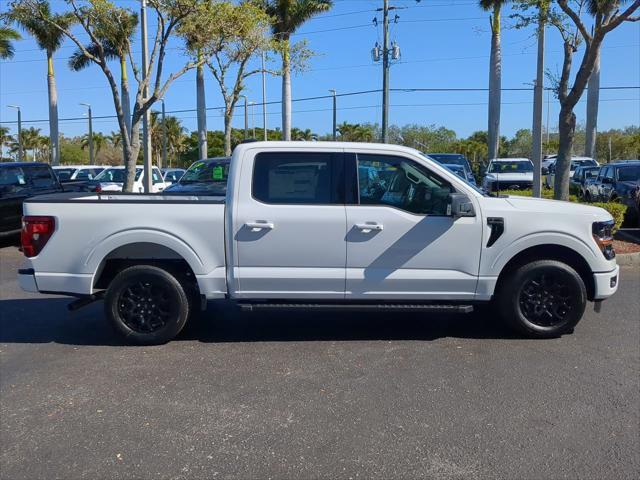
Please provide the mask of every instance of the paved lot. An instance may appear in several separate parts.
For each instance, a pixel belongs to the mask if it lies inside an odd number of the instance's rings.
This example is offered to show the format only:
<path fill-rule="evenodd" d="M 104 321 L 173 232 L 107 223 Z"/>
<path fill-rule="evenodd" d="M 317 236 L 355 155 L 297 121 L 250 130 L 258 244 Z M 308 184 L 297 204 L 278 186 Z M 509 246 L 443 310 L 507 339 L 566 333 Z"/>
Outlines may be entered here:
<path fill-rule="evenodd" d="M 509 333 L 479 315 L 425 318 L 415 314 L 392 317 L 385 314 L 238 314 L 213 307 L 178 340 L 165 346 L 148 348 L 122 346 L 105 323 L 99 303 L 70 315 L 65 309 L 68 299 L 20 293 L 13 276 L 21 258 L 15 248 L 0 248 L 0 395 L 0 476 L 9 479 L 64 478 L 269 478 L 414 478 L 418 476 L 452 478 L 639 478 L 640 462 L 640 271 L 624 269 L 621 290 L 614 301 L 606 302 L 599 316 L 590 311 L 573 334 L 557 340 L 533 341 L 511 338 Z"/>

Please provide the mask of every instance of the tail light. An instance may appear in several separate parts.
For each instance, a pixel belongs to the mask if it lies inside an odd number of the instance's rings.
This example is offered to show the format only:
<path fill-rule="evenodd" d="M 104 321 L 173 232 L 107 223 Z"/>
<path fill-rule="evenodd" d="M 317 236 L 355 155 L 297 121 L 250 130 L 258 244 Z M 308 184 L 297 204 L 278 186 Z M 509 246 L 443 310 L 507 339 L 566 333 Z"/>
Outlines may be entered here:
<path fill-rule="evenodd" d="M 27 257 L 33 257 L 38 255 L 44 247 L 53 234 L 55 229 L 55 221 L 54 217 L 48 216 L 24 216 L 22 220 L 21 242 L 23 254 Z"/>
<path fill-rule="evenodd" d="M 102 188 L 100 184 L 97 184 L 94 191 L 98 193 L 101 193 L 102 192 Z"/>

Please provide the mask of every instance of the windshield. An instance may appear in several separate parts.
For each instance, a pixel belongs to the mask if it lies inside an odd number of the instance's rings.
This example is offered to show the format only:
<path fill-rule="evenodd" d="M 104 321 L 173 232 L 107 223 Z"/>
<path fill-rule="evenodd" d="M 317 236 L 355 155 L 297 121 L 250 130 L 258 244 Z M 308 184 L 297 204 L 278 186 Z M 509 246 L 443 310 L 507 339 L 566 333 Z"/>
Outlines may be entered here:
<path fill-rule="evenodd" d="M 489 167 L 488 173 L 524 173 L 533 171 L 533 167 L 530 161 L 502 161 L 498 162 L 492 162 Z"/>
<path fill-rule="evenodd" d="M 619 168 L 618 173 L 618 177 L 619 181 L 636 181 L 640 180 L 640 165 L 635 166 L 631 166 Z"/>
<path fill-rule="evenodd" d="M 573 171 L 578 167 L 583 166 L 597 166 L 597 163 L 593 160 L 589 159 L 585 159 L 583 160 L 572 160 L 570 166 L 570 170 Z"/>
<path fill-rule="evenodd" d="M 225 194 L 230 165 L 229 161 L 221 160 L 219 161 L 201 161 L 193 163 L 179 181 L 180 184 L 199 183 L 206 183 L 220 188 L 220 193 Z"/>
<path fill-rule="evenodd" d="M 123 168 L 108 168 L 95 177 L 94 181 L 103 182 L 124 183 L 125 169 Z M 138 180 L 142 173 L 142 168 L 137 168 L 136 173 L 135 180 Z"/>
<path fill-rule="evenodd" d="M 56 175 L 60 181 L 65 181 L 70 179 L 73 174 L 76 170 L 75 168 L 64 168 L 60 169 L 54 169 L 54 171 Z"/>
<path fill-rule="evenodd" d="M 442 164 L 448 164 L 459 165 L 465 167 L 469 164 L 465 156 L 460 154 L 427 154 L 428 157 Z"/>

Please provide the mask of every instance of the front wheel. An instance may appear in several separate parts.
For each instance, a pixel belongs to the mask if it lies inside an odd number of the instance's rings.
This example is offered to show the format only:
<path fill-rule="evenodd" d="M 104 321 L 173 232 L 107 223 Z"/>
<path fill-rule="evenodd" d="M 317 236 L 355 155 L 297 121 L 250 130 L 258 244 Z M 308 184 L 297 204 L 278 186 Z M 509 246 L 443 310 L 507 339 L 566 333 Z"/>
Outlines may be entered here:
<path fill-rule="evenodd" d="M 579 274 L 567 264 L 554 260 L 539 260 L 521 266 L 504 279 L 497 294 L 497 300 L 501 314 L 506 323 L 518 332 L 532 338 L 546 338 L 557 337 L 565 333 L 570 333 L 582 317 L 586 307 L 587 297 L 585 285 Z"/>
<path fill-rule="evenodd" d="M 105 296 L 104 306 L 106 315 L 115 330 L 125 338 L 127 342 L 142 345 L 153 345 L 166 343 L 177 335 L 186 324 L 190 311 L 189 299 L 181 283 L 166 270 L 151 265 L 140 265 L 128 268 L 119 273 L 110 284 Z"/>

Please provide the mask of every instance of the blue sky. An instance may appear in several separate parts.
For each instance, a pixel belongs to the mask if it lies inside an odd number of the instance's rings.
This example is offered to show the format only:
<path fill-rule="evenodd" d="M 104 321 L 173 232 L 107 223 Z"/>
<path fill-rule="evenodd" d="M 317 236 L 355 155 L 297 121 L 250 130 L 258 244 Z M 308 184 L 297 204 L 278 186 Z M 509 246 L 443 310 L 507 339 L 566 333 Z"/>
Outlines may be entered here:
<path fill-rule="evenodd" d="M 392 4 L 403 8 L 398 10 L 399 21 L 391 26 L 391 39 L 397 41 L 402 51 L 402 60 L 391 68 L 391 88 L 487 88 L 490 35 L 487 13 L 481 11 L 474 0 L 394 0 Z M 308 46 L 318 54 L 311 60 L 308 71 L 293 77 L 293 99 L 327 94 L 330 88 L 344 93 L 381 88 L 382 66 L 372 62 L 370 52 L 376 41 L 381 41 L 382 31 L 372 21 L 382 0 L 336 0 L 331 11 L 308 22 L 295 38 L 308 40 Z M 413 93 L 393 92 L 391 96 L 390 123 L 401 125 L 409 123 L 442 125 L 455 130 L 460 137 L 486 128 L 486 92 L 429 92 Z M 0 62 L 0 122 L 16 120 L 16 112 L 6 104 L 20 104 L 25 127 L 35 126 L 48 133 L 48 122 L 30 124 L 28 120 L 47 120 L 46 60 L 44 54 L 28 36 L 23 40 L 16 43 L 16 55 L 12 60 Z M 55 69 L 58 88 L 60 118 L 81 117 L 86 110 L 78 102 L 91 102 L 95 116 L 114 115 L 112 98 L 102 73 L 96 66 L 79 73 L 67 69 L 66 59 L 75 48 L 68 39 L 55 56 Z M 606 38 L 602 52 L 601 86 L 640 86 L 640 22 L 625 24 Z M 512 29 L 508 9 L 503 18 L 503 88 L 522 88 L 530 85 L 535 76 L 536 41 L 533 30 Z M 640 89 L 608 90 L 601 93 L 599 130 L 640 124 Z M 531 91 L 505 91 L 503 95 L 502 134 L 510 136 L 520 128 L 531 128 Z M 339 97 L 338 122 L 380 122 L 381 93 Z M 327 98 L 293 103 L 293 126 L 327 134 L 331 128 L 331 100 Z M 175 82 L 166 95 L 166 111 L 195 109 L 195 75 L 191 71 Z M 556 72 L 561 66 L 561 42 L 556 32 L 550 28 L 547 36 L 546 67 Z M 173 42 L 164 71 L 177 70 L 184 62 L 179 43 Z M 86 120 L 61 121 L 60 131 L 68 136 L 86 133 Z M 221 98 L 213 79 L 207 72 L 207 103 L 209 107 L 222 106 Z M 267 81 L 267 102 L 280 100 L 280 78 L 270 76 Z M 247 81 L 247 97 L 261 103 L 261 79 L 256 76 Z M 115 119 L 95 119 L 93 129 L 107 133 L 118 128 Z M 210 130 L 223 128 L 220 110 L 208 110 L 208 126 Z M 268 106 L 268 127 L 280 126 L 279 104 Z M 195 111 L 175 113 L 189 130 L 196 129 Z M 550 124 L 552 131 L 557 122 L 558 106 L 551 95 Z M 242 108 L 238 108 L 234 121 L 235 127 L 243 126 Z M 255 126 L 262 126 L 261 107 L 255 107 Z M 583 122 L 585 109 L 583 101 L 576 110 L 579 122 Z M 135 9 L 139 7 L 136 0 L 114 2 Z M 60 10 L 65 4 L 58 0 L 52 3 Z M 8 1 L 0 0 L 2 11 L 6 10 Z M 140 46 L 136 43 L 134 50 L 139 54 Z M 150 33 L 154 23 L 150 16 Z"/>

